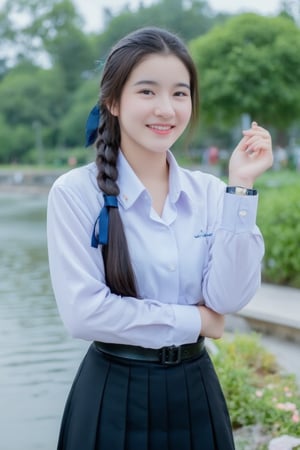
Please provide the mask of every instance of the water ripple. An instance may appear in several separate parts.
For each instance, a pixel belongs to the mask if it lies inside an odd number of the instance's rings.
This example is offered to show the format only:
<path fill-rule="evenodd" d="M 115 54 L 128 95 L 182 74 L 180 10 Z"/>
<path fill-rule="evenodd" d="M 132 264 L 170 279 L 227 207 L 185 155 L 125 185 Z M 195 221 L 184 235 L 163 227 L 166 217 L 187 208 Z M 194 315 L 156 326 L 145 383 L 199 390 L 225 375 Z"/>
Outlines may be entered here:
<path fill-rule="evenodd" d="M 88 345 L 71 339 L 66 333 L 58 314 L 50 283 L 47 259 L 45 218 L 46 218 L 46 196 L 0 196 L 1 219 L 0 228 L 1 249 L 0 280 L 0 388 L 1 404 L 6 406 L 0 409 L 1 437 L 1 450 L 53 450 L 55 447 L 62 411 L 70 385 Z"/>

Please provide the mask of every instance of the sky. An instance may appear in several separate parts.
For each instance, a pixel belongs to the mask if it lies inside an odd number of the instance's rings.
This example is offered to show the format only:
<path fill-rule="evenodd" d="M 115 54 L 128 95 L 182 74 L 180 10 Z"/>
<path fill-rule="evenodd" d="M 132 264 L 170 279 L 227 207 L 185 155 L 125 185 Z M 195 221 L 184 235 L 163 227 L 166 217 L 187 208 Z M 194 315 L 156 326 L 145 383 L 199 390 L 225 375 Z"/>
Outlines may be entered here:
<path fill-rule="evenodd" d="M 129 5 L 131 9 L 137 9 L 141 1 L 147 6 L 158 1 L 156 0 L 73 0 L 79 11 L 86 21 L 85 27 L 86 31 L 101 31 L 103 28 L 103 23 L 102 10 L 106 7 L 117 13 L 123 7 L 127 4 Z M 238 13 L 248 11 L 269 15 L 276 15 L 279 11 L 281 0 L 207 0 L 212 9 L 217 12 L 221 12 Z M 300 0 L 287 0 L 292 7 L 297 17 L 300 17 Z M 0 7 L 3 6 L 5 0 L 0 0 Z"/>
<path fill-rule="evenodd" d="M 138 7 L 140 0 L 73 0 L 86 21 L 86 29 L 90 31 L 98 31 L 102 29 L 103 23 L 101 12 L 103 8 L 107 7 L 117 13 L 121 8 L 127 4 L 133 9 Z M 208 3 L 214 11 L 223 11 L 232 13 L 236 13 L 248 11 L 252 11 L 257 13 L 275 15 L 278 13 L 281 0 L 208 0 Z M 155 2 L 154 0 L 143 0 L 144 5 L 149 5 Z M 290 0 L 290 4 L 296 3 L 296 0 Z"/>

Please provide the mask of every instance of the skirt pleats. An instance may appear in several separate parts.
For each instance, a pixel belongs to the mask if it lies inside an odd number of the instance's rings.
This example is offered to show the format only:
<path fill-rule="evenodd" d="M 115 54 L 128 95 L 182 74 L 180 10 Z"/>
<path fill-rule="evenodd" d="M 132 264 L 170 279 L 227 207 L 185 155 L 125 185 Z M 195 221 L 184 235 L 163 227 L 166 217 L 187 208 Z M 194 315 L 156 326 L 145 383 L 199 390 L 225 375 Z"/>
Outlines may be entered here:
<path fill-rule="evenodd" d="M 168 441 L 168 430 L 169 426 L 168 424 L 169 420 L 166 407 L 167 403 L 166 378 L 166 371 L 154 370 L 150 369 L 149 384 L 149 398 L 151 398 L 151 402 L 149 402 L 149 407 L 148 411 L 149 417 L 149 429 L 151 429 L 149 440 L 149 449 L 160 449 L 169 448 Z"/>
<path fill-rule="evenodd" d="M 148 414 L 149 397 L 148 376 L 148 369 L 141 366 L 139 367 L 132 367 L 130 373 L 130 384 L 128 394 L 128 396 L 126 430 L 126 444 L 125 448 L 131 449 L 135 448 L 140 449 L 148 448 L 148 423 L 149 419 Z"/>
<path fill-rule="evenodd" d="M 182 449 L 185 448 L 191 448 L 190 424 L 189 405 L 189 401 L 185 384 L 183 382 L 184 378 L 184 365 L 180 365 L 174 373 L 171 371 L 165 371 L 167 384 L 166 385 L 167 394 L 166 413 L 168 417 L 168 426 L 169 448 L 173 449 L 178 448 Z"/>
<path fill-rule="evenodd" d="M 225 399 L 222 391 L 213 365 L 207 354 L 205 366 L 199 365 L 201 373 L 202 385 L 206 395 L 208 407 L 210 413 L 212 430 L 214 437 L 215 445 L 214 449 L 229 449 L 234 448 L 234 443 L 230 419 Z"/>
<path fill-rule="evenodd" d="M 98 413 L 101 406 L 103 394 L 105 387 L 110 365 L 109 361 L 104 361 L 101 365 L 101 377 L 98 376 L 94 366 L 93 361 L 88 353 L 82 362 L 72 386 L 66 405 L 62 421 L 58 447 L 59 450 L 96 449 L 97 432 L 100 414 Z"/>
<path fill-rule="evenodd" d="M 229 414 L 221 388 L 209 356 L 205 350 L 199 358 L 176 365 L 168 366 L 152 363 L 136 362 L 104 355 L 92 344 L 80 367 L 68 397 L 62 421 L 58 446 L 58 450 L 234 450 Z"/>
<path fill-rule="evenodd" d="M 207 450 L 213 450 L 217 448 L 215 445 L 215 438 L 212 426 L 211 419 L 210 403 L 203 385 L 203 381 L 201 375 L 201 370 L 199 365 L 195 365 L 192 370 L 188 370 L 189 374 L 186 374 L 188 394 L 190 409 L 190 426 L 192 437 L 192 443 L 190 448 L 195 449 L 199 448 Z"/>
<path fill-rule="evenodd" d="M 105 449 L 125 448 L 126 429 L 127 404 L 129 375 L 130 369 L 125 366 L 115 365 L 112 363 L 109 370 L 103 395 L 99 399 L 100 408 L 99 408 L 97 437 L 96 444 L 94 448 L 98 450 Z M 106 432 L 109 430 L 113 430 L 113 432 Z"/>

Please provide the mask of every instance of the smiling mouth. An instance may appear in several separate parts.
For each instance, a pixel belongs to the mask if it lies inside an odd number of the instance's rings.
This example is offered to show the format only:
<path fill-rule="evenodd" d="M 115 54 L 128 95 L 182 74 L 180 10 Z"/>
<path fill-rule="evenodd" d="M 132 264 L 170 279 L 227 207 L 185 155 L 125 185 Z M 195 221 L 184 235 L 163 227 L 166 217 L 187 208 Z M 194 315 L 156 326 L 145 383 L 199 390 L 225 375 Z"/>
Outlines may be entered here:
<path fill-rule="evenodd" d="M 174 128 L 174 125 L 147 125 L 147 127 L 153 130 L 162 131 L 160 132 L 165 132 L 169 131 Z"/>

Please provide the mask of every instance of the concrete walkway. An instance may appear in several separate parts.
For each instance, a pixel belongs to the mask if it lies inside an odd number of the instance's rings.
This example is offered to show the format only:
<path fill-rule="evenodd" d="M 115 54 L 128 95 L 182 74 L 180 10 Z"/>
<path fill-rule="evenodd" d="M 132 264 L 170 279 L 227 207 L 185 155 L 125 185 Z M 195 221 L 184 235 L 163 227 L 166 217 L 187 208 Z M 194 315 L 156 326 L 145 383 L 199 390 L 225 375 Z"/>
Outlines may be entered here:
<path fill-rule="evenodd" d="M 272 285 L 267 284 L 263 284 L 255 296 L 251 301 L 238 315 L 244 317 L 254 328 L 267 334 L 271 334 L 295 341 L 300 342 L 300 290 L 292 288 Z"/>
<path fill-rule="evenodd" d="M 284 372 L 294 374 L 300 385 L 300 290 L 291 288 L 266 284 L 263 284 L 251 302 L 241 311 L 237 315 L 226 317 L 226 329 L 230 332 L 250 332 L 252 329 L 261 333 L 261 343 L 272 353 L 276 356 L 278 363 Z"/>

